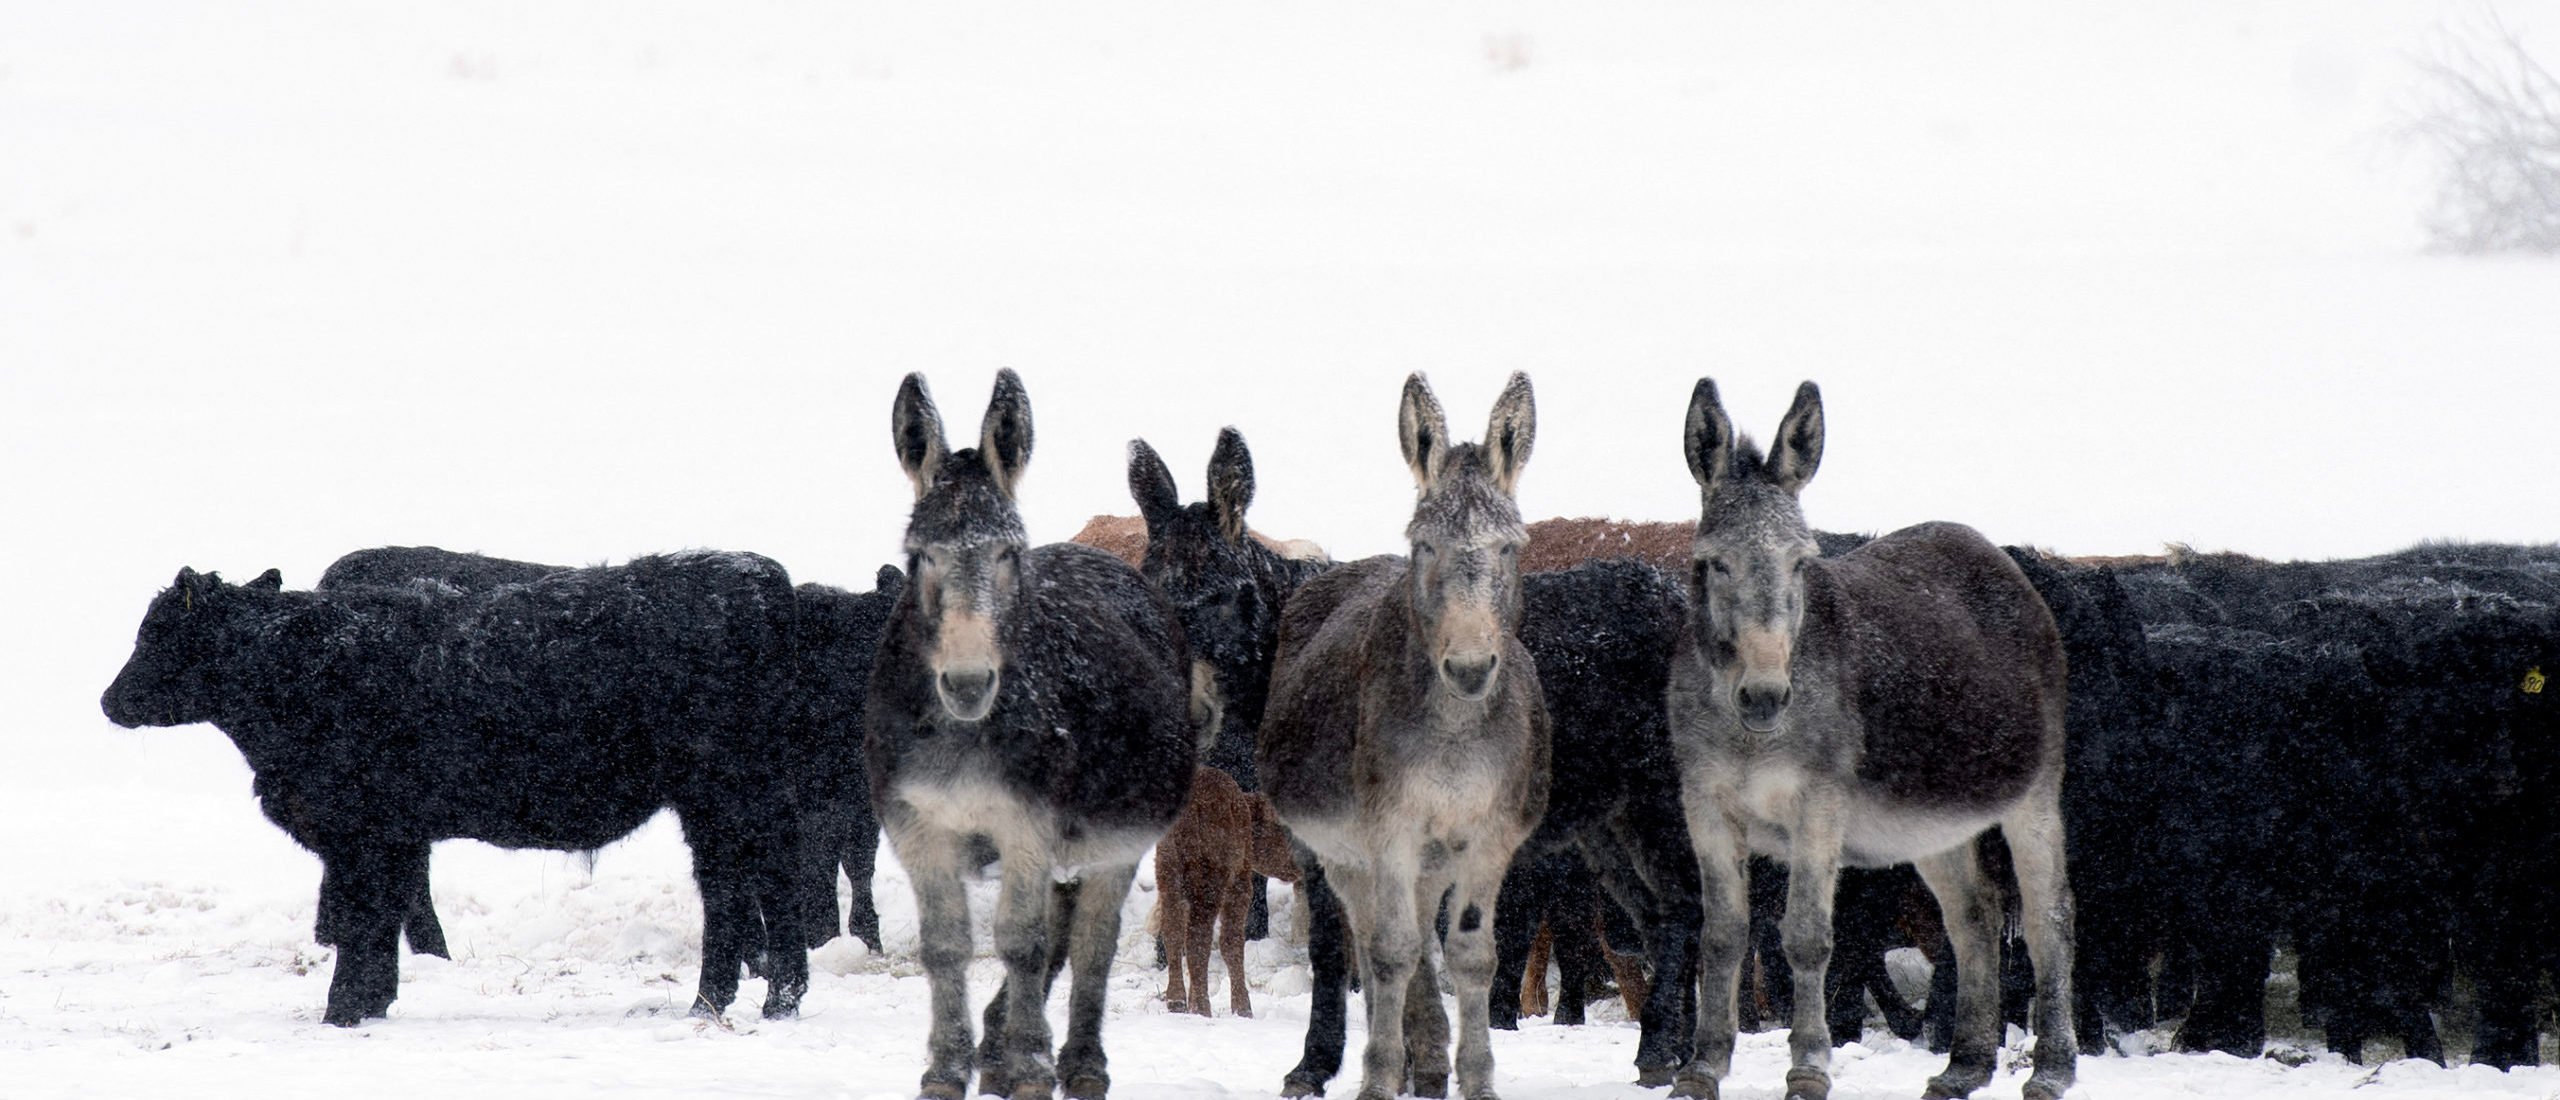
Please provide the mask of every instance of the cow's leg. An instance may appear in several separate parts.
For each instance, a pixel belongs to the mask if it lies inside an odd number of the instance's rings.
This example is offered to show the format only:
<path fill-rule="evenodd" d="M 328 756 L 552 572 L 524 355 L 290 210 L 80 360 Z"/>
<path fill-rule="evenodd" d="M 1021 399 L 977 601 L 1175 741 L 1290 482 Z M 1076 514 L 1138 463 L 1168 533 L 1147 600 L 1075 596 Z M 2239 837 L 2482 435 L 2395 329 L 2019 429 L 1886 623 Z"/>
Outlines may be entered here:
<path fill-rule="evenodd" d="M 1519 860 L 1507 871 L 1502 900 L 1493 915 L 1496 962 L 1488 1007 L 1489 1026 L 1514 1031 L 1524 1010 L 1525 982 L 1544 906 L 1545 891 L 1530 881 L 1538 869 L 1539 860 Z"/>
<path fill-rule="evenodd" d="M 1665 820 L 1632 821 L 1621 831 L 1631 858 L 1621 874 L 1603 874 L 1602 884 L 1628 914 L 1645 919 L 1641 929 L 1653 977 L 1640 1009 L 1641 1032 L 1635 1059 L 1640 1086 L 1659 1087 L 1670 1084 L 1676 1071 L 1690 1057 L 1696 1029 L 1691 1016 L 1699 989 L 1694 977 L 1703 915 L 1697 861 L 1682 823 L 1665 815 Z"/>
<path fill-rule="evenodd" d="M 395 857 L 413 865 L 403 873 L 413 884 L 403 917 L 403 929 L 412 953 L 450 958 L 446 937 L 433 907 L 429 883 L 429 868 L 432 844 L 422 841 L 400 846 Z"/>
<path fill-rule="evenodd" d="M 846 931 L 862 941 L 875 953 L 882 949 L 880 919 L 874 898 L 873 881 L 881 833 L 878 821 L 865 809 L 843 834 L 841 862 L 849 890 Z"/>
<path fill-rule="evenodd" d="M 1244 958 L 1252 896 L 1262 879 L 1247 872 L 1233 876 L 1221 905 L 1218 932 L 1218 948 L 1227 966 L 1232 1011 L 1237 1017 L 1253 1016 L 1246 974 Z M 1205 997 L 1201 1013 L 1207 1015 Z"/>
<path fill-rule="evenodd" d="M 1281 1095 L 1289 1100 L 1322 1095 L 1326 1084 L 1339 1072 L 1346 1039 L 1350 925 L 1342 897 L 1329 882 L 1326 869 L 1312 851 L 1293 841 L 1292 850 L 1301 874 L 1299 888 L 1308 912 L 1307 930 L 1311 977 L 1311 1008 L 1300 1061 L 1285 1076 Z"/>
<path fill-rule="evenodd" d="M 690 1015 L 717 1018 L 734 1002 L 743 965 L 764 937 L 755 910 L 754 875 L 749 863 L 749 847 L 734 821 L 705 812 L 685 813 L 681 808 L 678 814 L 691 854 L 694 875 L 703 909 L 702 968 Z"/>
<path fill-rule="evenodd" d="M 397 994 L 399 937 L 411 885 L 405 866 L 382 849 L 366 848 L 324 854 L 324 887 L 334 887 L 335 898 L 323 900 L 322 907 L 334 912 L 338 955 L 332 974 L 323 1022 L 340 1027 L 355 1027 L 367 1018 L 384 1016 Z"/>
<path fill-rule="evenodd" d="M 1159 848 L 1155 865 L 1157 893 L 1156 910 L 1157 941 L 1161 944 L 1180 944 L 1182 931 L 1189 925 L 1188 881 L 1178 861 Z M 1187 967 L 1179 952 L 1168 950 L 1166 960 L 1167 982 L 1162 997 L 1173 1013 L 1187 1012 L 1190 1002 Z"/>
<path fill-rule="evenodd" d="M 819 869 L 823 877 L 812 883 L 802 860 L 808 851 L 799 832 L 799 818 L 787 812 L 771 812 L 759 822 L 748 849 L 748 877 L 764 915 L 767 934 L 765 975 L 769 986 L 760 1014 L 767 1020 L 795 1018 L 809 985 L 808 951 L 813 927 L 822 938 L 831 937 L 834 918 L 834 866 L 830 860 Z M 813 885 L 823 890 L 823 919 L 811 920 L 808 907 L 822 903 L 813 893 Z"/>

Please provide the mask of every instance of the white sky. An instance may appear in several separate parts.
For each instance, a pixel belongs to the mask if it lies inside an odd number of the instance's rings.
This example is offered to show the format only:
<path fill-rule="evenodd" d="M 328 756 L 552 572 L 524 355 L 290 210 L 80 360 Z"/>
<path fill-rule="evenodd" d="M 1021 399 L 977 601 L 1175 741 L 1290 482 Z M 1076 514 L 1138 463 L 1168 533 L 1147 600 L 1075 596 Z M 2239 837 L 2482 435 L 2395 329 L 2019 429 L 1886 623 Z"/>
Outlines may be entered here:
<path fill-rule="evenodd" d="M 907 500 L 884 433 L 897 377 L 926 370 L 958 436 L 970 437 L 997 366 L 1024 373 L 1039 434 L 1023 506 L 1036 538 L 1063 538 L 1093 512 L 1127 512 L 1122 445 L 1148 437 L 1194 493 L 1216 428 L 1240 426 L 1258 458 L 1257 526 L 1354 555 L 1396 549 L 1411 496 L 1392 433 L 1402 374 L 1429 371 L 1458 429 L 1472 434 L 1507 371 L 1533 373 L 1541 416 L 1524 511 L 1686 520 L 1696 508 L 1677 433 L 1690 383 L 1714 374 L 1739 425 L 1766 435 L 1800 378 L 1825 385 L 1831 443 L 1806 505 L 1817 526 L 1865 531 L 1942 518 L 2075 553 L 2147 552 L 2170 540 L 2284 556 L 2363 555 L 2426 537 L 2559 538 L 2550 428 L 2560 391 L 2560 264 L 2422 255 L 2423 168 L 2389 134 L 2415 98 L 2410 62 L 2451 10 L 2428 4 L 1786 6 L 1339 3 L 1212 5 L 1167 1 L 1086 7 L 850 4 L 704 5 L 0 4 L 0 410 L 5 702 L 51 738 L 108 737 L 94 707 L 148 596 L 182 564 L 307 584 L 342 551 L 407 542 L 574 563 L 696 545 L 765 551 L 805 578 L 858 585 L 894 554 Z M 2548 48 L 2560 9 L 2529 3 L 2508 16 Z"/>

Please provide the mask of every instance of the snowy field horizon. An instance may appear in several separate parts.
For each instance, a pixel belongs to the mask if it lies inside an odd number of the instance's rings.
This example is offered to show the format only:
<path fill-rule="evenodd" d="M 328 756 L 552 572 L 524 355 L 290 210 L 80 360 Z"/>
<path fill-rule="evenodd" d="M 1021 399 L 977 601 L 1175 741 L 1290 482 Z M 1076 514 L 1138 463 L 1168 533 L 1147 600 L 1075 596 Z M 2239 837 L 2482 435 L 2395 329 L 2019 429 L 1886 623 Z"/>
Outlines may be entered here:
<path fill-rule="evenodd" d="M 98 710 L 147 602 L 183 566 L 306 587 L 347 550 L 412 543 L 575 564 L 699 546 L 767 553 L 801 579 L 863 589 L 897 550 L 910 496 L 885 430 L 898 378 L 925 371 L 956 435 L 970 434 L 998 367 L 1022 373 L 1039 433 L 1021 502 L 1034 541 L 1063 540 L 1094 513 L 1128 514 L 1124 444 L 1147 438 L 1194 497 L 1217 429 L 1239 427 L 1256 457 L 1255 527 L 1351 557 L 1399 550 L 1412 495 L 1393 432 L 1403 376 L 1424 370 L 1466 436 L 1511 370 L 1535 379 L 1539 436 L 1520 490 L 1525 515 L 1694 520 L 1678 425 L 1693 381 L 1713 375 L 1741 429 L 1765 437 L 1800 379 L 1823 385 L 1830 443 L 1805 509 L 1818 528 L 1880 532 L 1936 518 L 2073 555 L 2149 554 L 2171 543 L 2279 558 L 2360 557 L 2430 540 L 2560 540 L 2551 479 L 2560 363 L 2560 262 L 2429 252 L 2430 164 L 2400 135 L 2425 94 L 2417 62 L 2478 25 L 2481 9 L 2422 3 L 1743 5 L 1527 3 L 689 4 L 0 3 L 0 436 L 6 436 L 0 711 L 0 1096 L 911 1096 L 923 1062 L 923 989 L 907 882 L 885 849 L 876 888 L 891 942 L 878 957 L 843 939 L 820 952 L 804 1019 L 762 1022 L 751 980 L 723 1028 L 685 1019 L 701 931 L 680 837 L 664 817 L 593 858 L 440 844 L 433 881 L 455 960 L 406 956 L 391 1016 L 348 1031 L 319 1023 L 332 952 L 310 942 L 317 862 L 259 816 L 239 754 L 210 726 L 119 731 Z M 1114 1098 L 1271 1096 L 1297 1052 L 1308 1004 L 1302 952 L 1256 943 L 1253 1020 L 1168 1016 L 1138 929 L 1153 899 L 1141 885 L 1110 1004 Z M 2157 1053 L 2083 1058 L 2078 1098 L 2560 1096 L 2560 1070 L 2347 1063 L 2298 1033 L 2285 1060 Z M 1634 1025 L 1606 1011 L 1591 1026 L 1496 1033 L 1498 1079 L 1510 1099 L 1633 1097 Z M 1837 1100 L 1914 1096 L 1944 1060 L 1874 1032 L 1839 1055 Z M 1777 1096 L 1785 1033 L 1747 1036 L 1728 1096 Z M 2496 5 L 2547 63 L 2560 52 L 2560 2 Z M 1980 1095 L 2016 1097 L 2017 1068 Z"/>

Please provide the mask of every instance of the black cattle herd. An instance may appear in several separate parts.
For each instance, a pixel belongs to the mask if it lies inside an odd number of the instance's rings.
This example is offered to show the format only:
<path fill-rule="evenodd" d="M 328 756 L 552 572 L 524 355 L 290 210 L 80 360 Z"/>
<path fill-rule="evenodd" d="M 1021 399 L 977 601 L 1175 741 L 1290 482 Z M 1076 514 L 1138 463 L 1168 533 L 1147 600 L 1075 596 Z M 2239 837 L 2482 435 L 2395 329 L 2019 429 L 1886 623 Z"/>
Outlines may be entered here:
<path fill-rule="evenodd" d="M 1152 448 L 1131 445 L 1128 488 L 1147 531 L 1142 555 L 1028 541 L 1014 499 L 1034 442 L 1028 392 L 1002 371 L 974 447 L 952 449 L 920 375 L 898 390 L 891 444 L 916 493 L 902 567 L 884 566 L 867 594 L 802 583 L 760 555 L 695 550 L 579 569 L 404 546 L 347 554 L 309 592 L 184 570 L 153 602 L 102 707 L 121 726 L 213 723 L 239 747 L 264 814 L 323 862 L 313 935 L 338 951 L 323 1019 L 345 1027 L 385 1014 L 398 989 L 398 949 L 446 954 L 427 879 L 436 840 L 593 851 L 668 809 L 681 821 L 704 911 L 696 1014 L 725 1012 L 747 972 L 766 979 L 765 1017 L 791 1017 L 808 991 L 808 950 L 841 933 L 883 946 L 870 880 L 883 833 L 912 879 L 932 1008 L 921 1097 L 1106 1095 L 1103 998 L 1136 865 L 1183 809 L 1196 764 L 1227 772 L 1293 834 L 1315 1000 L 1285 1096 L 1319 1095 L 1343 1066 L 1349 990 L 1365 991 L 1360 1097 L 1495 1095 L 1489 1028 L 1515 1027 L 1531 935 L 1552 928 L 1576 1019 L 1593 935 L 1627 962 L 1639 1082 L 1717 1097 L 1739 1029 L 1769 1018 L 1792 1028 L 1786 1096 L 1825 1100 L 1831 1041 L 1858 1037 L 1873 1001 L 1886 1027 L 1951 1054 L 1928 1096 L 1967 1096 L 1991 1078 L 2003 1017 L 2036 1032 L 2028 1098 L 2066 1092 L 2077 1054 L 2174 1021 L 2174 1046 L 2255 1056 L 2267 1047 L 2271 961 L 2290 950 L 2303 1023 L 2351 1059 L 2376 1037 L 2444 1062 L 2443 1011 L 2466 1004 L 2474 1063 L 2534 1065 L 2560 953 L 2560 688 L 2560 547 L 2436 542 L 2365 560 L 2278 563 L 2223 553 L 2091 560 L 1989 545 L 1967 528 L 1937 523 L 1874 538 L 1812 533 L 1794 499 L 1822 458 L 1821 396 L 1808 382 L 1767 453 L 1730 429 L 1712 383 L 1700 380 L 1682 429 L 1703 512 L 1651 561 L 1597 547 L 1529 569 L 1513 491 L 1537 436 L 1528 378 L 1514 375 L 1478 443 L 1456 441 L 1422 377 L 1407 380 L 1397 430 L 1417 491 L 1409 554 L 1339 565 L 1281 553 L 1245 523 L 1255 478 L 1242 435 L 1220 433 L 1203 502 L 1187 505 Z M 967 877 L 991 865 L 1001 885 L 992 928 L 1005 979 L 973 1030 Z M 1916 946 L 1938 962 L 1925 1014 L 1893 991 L 1883 957 Z M 1067 1035 L 1054 1044 L 1041 1006 L 1071 971 Z M 839 928 L 838 871 L 853 891 Z"/>

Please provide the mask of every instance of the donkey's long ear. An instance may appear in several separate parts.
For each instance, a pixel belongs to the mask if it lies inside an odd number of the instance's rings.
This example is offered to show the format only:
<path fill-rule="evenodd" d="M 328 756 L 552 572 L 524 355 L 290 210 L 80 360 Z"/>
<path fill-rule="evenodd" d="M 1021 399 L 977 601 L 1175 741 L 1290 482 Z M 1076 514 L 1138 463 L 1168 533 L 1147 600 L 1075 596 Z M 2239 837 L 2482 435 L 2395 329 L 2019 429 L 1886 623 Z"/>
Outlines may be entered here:
<path fill-rule="evenodd" d="M 1492 410 L 1483 445 L 1497 487 L 1506 495 L 1515 496 L 1518 477 L 1530 457 L 1535 434 L 1535 411 L 1533 394 L 1529 378 L 1525 372 L 1513 372 Z"/>
<path fill-rule="evenodd" d="M 282 579 L 279 569 L 270 568 L 242 586 L 245 590 L 261 590 L 271 592 L 280 591 L 282 587 Z"/>
<path fill-rule="evenodd" d="M 1702 377 L 1696 383 L 1685 421 L 1684 443 L 1688 464 L 1695 480 L 1705 490 L 1712 490 L 1729 470 L 1735 439 L 1730 420 L 1721 405 L 1716 386 L 1711 379 Z"/>
<path fill-rule="evenodd" d="M 1033 433 L 1030 401 L 1019 377 L 1010 367 L 999 371 L 991 401 L 982 422 L 980 442 L 981 456 L 1000 490 L 1009 498 L 1013 497 L 1019 479 L 1027 465 L 1032 451 Z"/>
<path fill-rule="evenodd" d="M 1824 419 L 1819 389 L 1812 381 L 1800 385 L 1790 409 L 1780 424 L 1770 457 L 1770 470 L 1773 478 L 1786 492 L 1797 493 L 1813 477 L 1820 464 L 1824 445 Z"/>
<path fill-rule="evenodd" d="M 1223 535 L 1227 540 L 1241 544 L 1245 537 L 1247 528 L 1245 514 L 1254 496 L 1255 482 L 1251 455 L 1240 432 L 1231 426 L 1221 430 L 1208 466 L 1208 498 Z"/>
<path fill-rule="evenodd" d="M 919 499 L 933 486 L 947 451 L 941 418 L 930 396 L 922 373 L 911 373 L 903 380 L 893 407 L 892 432 L 893 444 L 902 467 L 910 479 Z"/>
<path fill-rule="evenodd" d="M 1427 489 L 1436 481 L 1449 448 L 1443 411 L 1420 371 L 1409 376 L 1404 388 L 1399 413 L 1399 431 L 1403 454 L 1420 487 Z"/>
<path fill-rule="evenodd" d="M 1141 439 L 1131 441 L 1128 447 L 1128 482 L 1130 493 L 1149 529 L 1151 535 L 1181 508 L 1179 492 L 1172 473 L 1152 447 Z"/>

